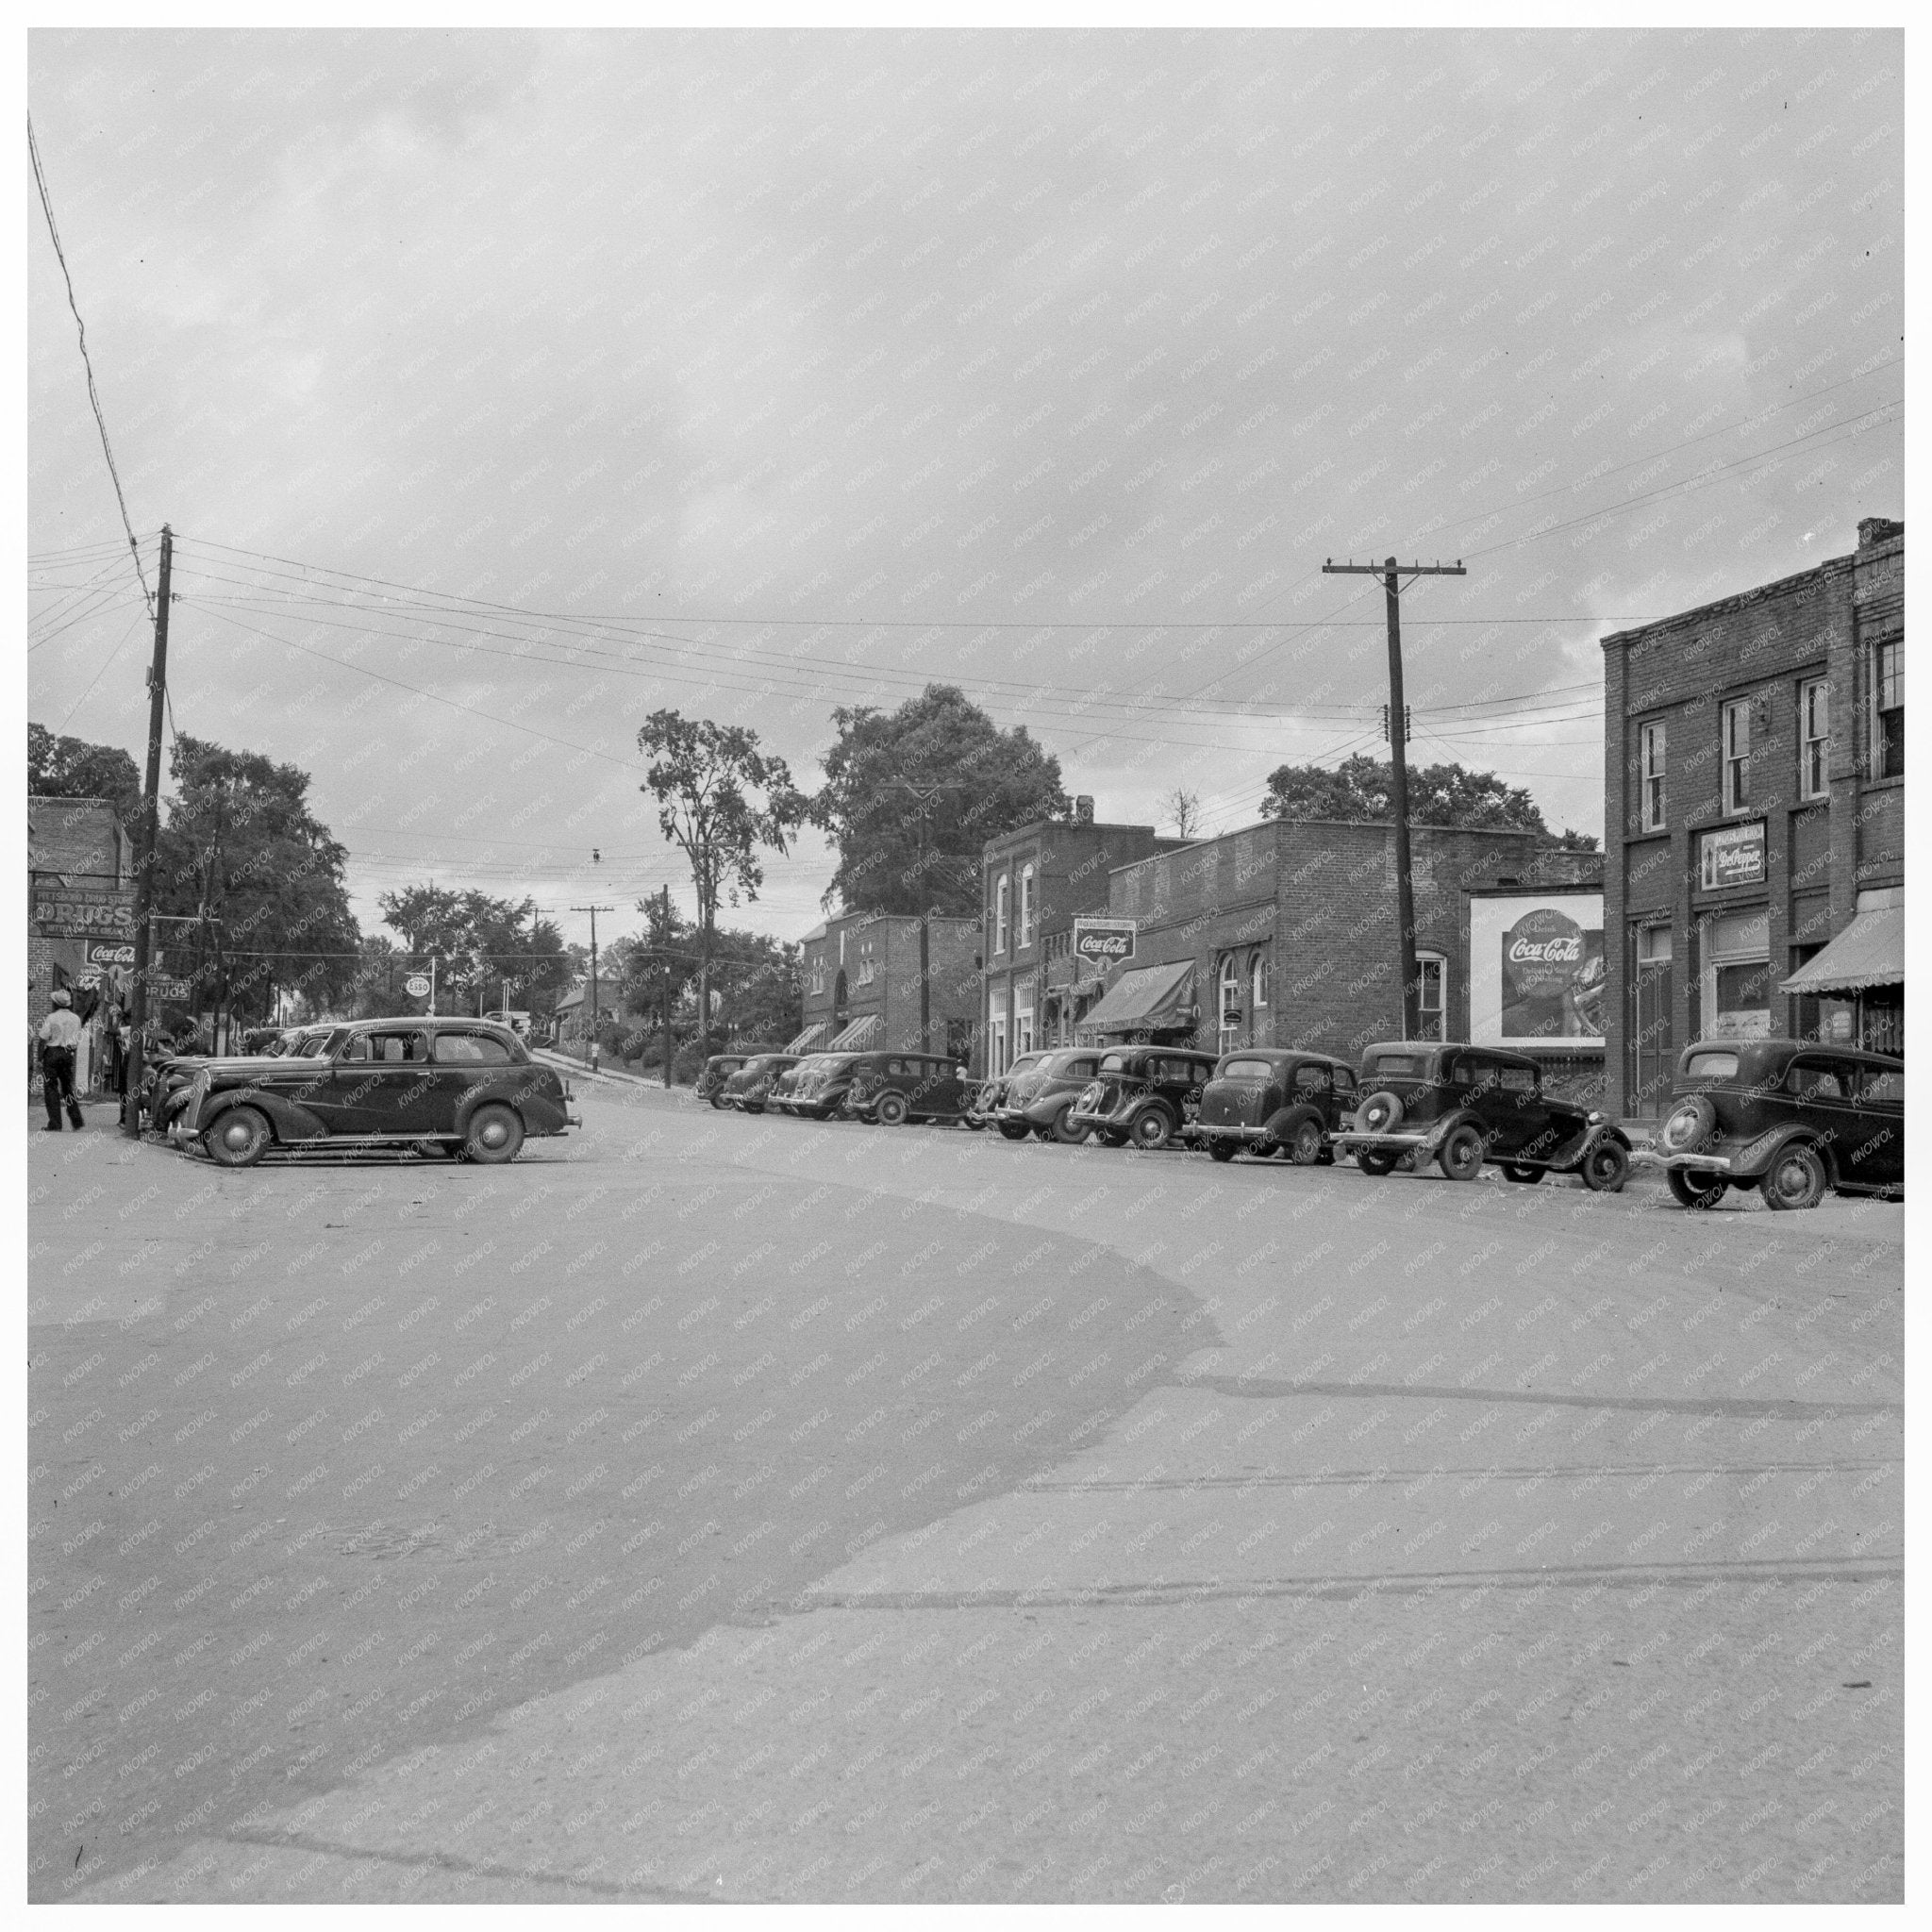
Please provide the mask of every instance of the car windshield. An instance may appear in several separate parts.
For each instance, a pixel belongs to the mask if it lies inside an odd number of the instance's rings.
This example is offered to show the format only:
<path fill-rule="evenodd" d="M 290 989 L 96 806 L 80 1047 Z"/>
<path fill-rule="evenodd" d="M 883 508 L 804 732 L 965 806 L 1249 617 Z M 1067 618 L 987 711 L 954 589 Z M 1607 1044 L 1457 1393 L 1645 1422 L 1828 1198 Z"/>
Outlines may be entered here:
<path fill-rule="evenodd" d="M 1685 1063 L 1684 1075 L 1687 1079 L 1724 1079 L 1736 1077 L 1739 1068 L 1739 1056 L 1733 1051 L 1694 1052 L 1688 1056 Z"/>
<path fill-rule="evenodd" d="M 1220 1077 L 1248 1080 L 1259 1079 L 1266 1080 L 1274 1070 L 1268 1061 L 1257 1058 L 1229 1059 L 1220 1070 Z"/>

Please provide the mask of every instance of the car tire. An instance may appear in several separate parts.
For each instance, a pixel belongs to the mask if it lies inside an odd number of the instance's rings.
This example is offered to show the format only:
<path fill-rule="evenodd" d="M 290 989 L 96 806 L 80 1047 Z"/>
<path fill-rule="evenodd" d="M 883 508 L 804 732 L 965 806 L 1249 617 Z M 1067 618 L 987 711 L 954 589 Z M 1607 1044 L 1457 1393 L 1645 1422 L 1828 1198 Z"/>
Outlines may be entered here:
<path fill-rule="evenodd" d="M 1717 1206 L 1723 1197 L 1727 1184 L 1725 1178 L 1709 1171 L 1673 1168 L 1666 1171 L 1666 1181 L 1669 1191 L 1681 1208 L 1696 1209 L 1708 1209 Z"/>
<path fill-rule="evenodd" d="M 1384 1150 L 1363 1149 L 1357 1152 L 1356 1158 L 1357 1167 L 1365 1174 L 1378 1177 L 1388 1176 L 1393 1171 L 1399 1157 L 1395 1153 Z"/>
<path fill-rule="evenodd" d="M 1507 1181 L 1525 1185 L 1536 1185 L 1543 1179 L 1545 1171 L 1540 1167 L 1506 1163 L 1501 1167 Z"/>
<path fill-rule="evenodd" d="M 1797 1141 L 1780 1151 L 1761 1179 L 1761 1191 L 1767 1207 L 1781 1211 L 1800 1210 L 1817 1208 L 1829 1189 L 1829 1174 L 1822 1156 L 1811 1145 Z"/>
<path fill-rule="evenodd" d="M 1659 1129 L 1658 1143 L 1665 1154 L 1693 1153 L 1704 1147 L 1716 1128 L 1715 1108 L 1707 1096 L 1697 1093 L 1679 1100 L 1672 1108 Z"/>
<path fill-rule="evenodd" d="M 237 1106 L 223 1113 L 202 1135 L 203 1145 L 212 1161 L 228 1168 L 244 1168 L 258 1163 L 275 1140 L 269 1119 L 254 1107 Z"/>
<path fill-rule="evenodd" d="M 1208 1142 L 1208 1150 L 1212 1159 L 1218 1163 L 1224 1163 L 1232 1160 L 1237 1150 L 1233 1142 L 1215 1138 Z"/>
<path fill-rule="evenodd" d="M 1473 1126 L 1465 1125 L 1455 1128 L 1443 1141 L 1438 1150 L 1437 1161 L 1445 1178 L 1459 1182 L 1473 1181 L 1478 1176 L 1483 1163 L 1484 1149 L 1481 1137 Z"/>
<path fill-rule="evenodd" d="M 721 1095 L 715 1093 L 708 1096 L 709 1104 L 715 1109 L 724 1110 L 727 1104 Z"/>
<path fill-rule="evenodd" d="M 1286 1149 L 1290 1162 L 1298 1166 L 1317 1165 L 1324 1149 L 1324 1138 L 1319 1122 L 1306 1118 L 1295 1124 Z"/>
<path fill-rule="evenodd" d="M 1629 1158 L 1627 1150 L 1617 1141 L 1606 1138 L 1591 1149 L 1583 1160 L 1580 1170 L 1585 1186 L 1590 1191 L 1613 1193 L 1621 1191 L 1628 1176 Z"/>
<path fill-rule="evenodd" d="M 1366 1133 L 1379 1135 L 1394 1132 L 1404 1116 L 1403 1103 L 1398 1095 L 1387 1090 L 1375 1090 L 1357 1104 L 1355 1118 L 1357 1128 Z"/>
<path fill-rule="evenodd" d="M 884 1126 L 897 1127 L 906 1124 L 909 1115 L 909 1107 L 904 1095 L 889 1091 L 879 1097 L 874 1109 L 874 1117 L 877 1124 Z"/>
<path fill-rule="evenodd" d="M 1074 1127 L 1071 1122 L 1072 1109 L 1070 1105 L 1056 1115 L 1052 1124 L 1050 1137 L 1060 1144 L 1076 1145 L 1085 1143 L 1090 1139 L 1090 1130 L 1084 1127 Z"/>
<path fill-rule="evenodd" d="M 1155 1151 L 1165 1147 L 1173 1138 L 1174 1129 L 1172 1121 L 1163 1109 L 1158 1107 L 1150 1107 L 1136 1117 L 1128 1131 L 1133 1145 L 1144 1151 Z"/>
<path fill-rule="evenodd" d="M 1022 1122 L 1003 1122 L 997 1124 L 1001 1135 L 1010 1141 L 1023 1141 L 1029 1137 L 1031 1129 L 1028 1124 Z"/>
<path fill-rule="evenodd" d="M 515 1159 L 525 1139 L 524 1124 L 514 1109 L 501 1103 L 490 1103 L 478 1108 L 469 1121 L 463 1144 L 463 1153 L 469 1160 L 481 1164 L 504 1164 Z"/>

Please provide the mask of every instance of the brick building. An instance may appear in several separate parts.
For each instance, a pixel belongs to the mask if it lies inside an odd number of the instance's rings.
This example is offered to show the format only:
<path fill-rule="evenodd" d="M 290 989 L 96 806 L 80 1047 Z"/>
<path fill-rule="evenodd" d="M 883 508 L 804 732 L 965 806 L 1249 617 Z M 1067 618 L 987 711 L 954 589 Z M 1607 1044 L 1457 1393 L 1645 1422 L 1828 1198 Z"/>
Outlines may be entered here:
<path fill-rule="evenodd" d="M 1603 640 L 1606 672 L 1606 918 L 1608 1064 L 1614 1101 L 1627 1113 L 1655 1113 L 1667 1092 L 1677 1051 L 1700 1037 L 1816 1036 L 1904 1052 L 1904 832 L 1903 525 L 1873 518 L 1859 524 L 1857 550 L 1779 581 Z"/>
<path fill-rule="evenodd" d="M 28 796 L 28 1026 L 45 1017 L 54 988 L 69 988 L 87 1022 L 76 1069 L 77 1086 L 89 1091 L 107 1061 L 102 1032 L 109 1009 L 130 985 L 133 941 L 133 859 L 131 840 L 112 803 L 102 799 Z"/>
<path fill-rule="evenodd" d="M 1103 1044 L 1141 1039 L 1225 1052 L 1246 1045 L 1308 1046 L 1355 1061 L 1373 1041 L 1400 1036 L 1393 826 L 1385 824 L 1271 821 L 1127 865 L 1109 876 L 1108 911 L 1135 924 L 1134 958 L 1078 1024 L 1081 1039 Z M 1416 826 L 1411 833 L 1417 957 L 1422 973 L 1423 1030 L 1428 1038 L 1472 1038 L 1471 906 L 1480 894 L 1512 894 L 1533 912 L 1574 896 L 1588 903 L 1601 874 L 1599 855 L 1557 850 L 1532 833 Z M 1601 1085 L 1601 1042 L 1558 1024 L 1562 1002 L 1552 996 L 1548 1022 L 1524 1017 L 1512 1023 L 1548 1061 L 1554 1079 L 1574 1091 Z M 1590 909 L 1578 903 L 1574 918 L 1556 910 L 1574 939 L 1565 960 L 1580 968 Z M 1498 1008 L 1494 997 L 1477 998 L 1479 1014 Z"/>
<path fill-rule="evenodd" d="M 1002 1073 L 1015 1056 L 1035 1047 L 1073 1043 L 1074 1025 L 1106 990 L 1107 970 L 1075 958 L 1071 947 L 1075 919 L 1108 912 L 1109 874 L 1116 868 L 1188 841 L 1158 836 L 1151 825 L 1094 823 L 1091 798 L 1081 797 L 1073 821 L 1036 821 L 987 842 L 982 860 L 984 990 L 983 1049 L 979 1063 L 988 1073 Z"/>
<path fill-rule="evenodd" d="M 943 1053 L 968 1063 L 979 1005 L 978 921 L 969 918 L 936 916 L 929 921 L 927 1026 L 923 1042 L 921 1018 L 920 917 L 858 911 L 828 920 L 802 941 L 803 1030 L 790 1045 L 794 1052 L 874 1048 Z"/>

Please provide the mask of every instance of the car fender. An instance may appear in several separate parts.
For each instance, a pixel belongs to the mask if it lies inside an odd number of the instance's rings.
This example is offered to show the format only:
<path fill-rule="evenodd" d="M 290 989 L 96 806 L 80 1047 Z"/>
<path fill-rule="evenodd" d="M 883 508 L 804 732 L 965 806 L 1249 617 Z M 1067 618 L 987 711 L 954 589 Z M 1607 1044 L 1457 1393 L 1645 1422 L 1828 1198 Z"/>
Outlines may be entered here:
<path fill-rule="evenodd" d="M 1812 1147 L 1824 1161 L 1829 1182 L 1836 1188 L 1840 1177 L 1838 1157 L 1828 1137 L 1802 1124 L 1792 1124 L 1768 1130 L 1739 1145 L 1729 1156 L 1731 1177 L 1749 1179 L 1763 1176 L 1785 1149 L 1795 1142 Z"/>
<path fill-rule="evenodd" d="M 269 1118 L 278 1141 L 292 1141 L 327 1138 L 326 1123 L 298 1103 L 272 1090 L 261 1090 L 244 1086 L 223 1090 L 207 1095 L 202 1104 L 197 1131 L 204 1132 L 223 1114 L 240 1105 L 251 1105 Z"/>
<path fill-rule="evenodd" d="M 1318 1106 L 1307 1102 L 1289 1104 L 1279 1108 L 1264 1122 L 1261 1130 L 1262 1138 L 1277 1145 L 1285 1145 L 1304 1120 L 1313 1120 L 1322 1130 L 1325 1140 L 1331 1132 Z"/>
<path fill-rule="evenodd" d="M 1453 1110 L 1423 1129 L 1419 1153 L 1432 1153 L 1456 1130 L 1466 1125 L 1474 1129 L 1483 1142 L 1487 1160 L 1492 1136 L 1474 1108 L 1461 1108 Z M 1412 1124 L 1405 1120 L 1403 1126 Z"/>

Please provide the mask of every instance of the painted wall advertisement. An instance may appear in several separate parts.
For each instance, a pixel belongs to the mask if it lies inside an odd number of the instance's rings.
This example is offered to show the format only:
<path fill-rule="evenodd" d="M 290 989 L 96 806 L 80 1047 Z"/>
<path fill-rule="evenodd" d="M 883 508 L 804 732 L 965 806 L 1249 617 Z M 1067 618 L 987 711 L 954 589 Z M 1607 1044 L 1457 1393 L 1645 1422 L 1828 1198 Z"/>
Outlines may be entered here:
<path fill-rule="evenodd" d="M 1763 882 L 1766 875 L 1765 824 L 1759 820 L 1704 832 L 1700 837 L 1701 888 L 1707 891 Z"/>
<path fill-rule="evenodd" d="M 1602 893 L 1544 892 L 1470 899 L 1470 1038 L 1473 1042 L 1515 1047 L 1559 1044 L 1584 1049 L 1604 1047 L 1605 969 Z"/>

